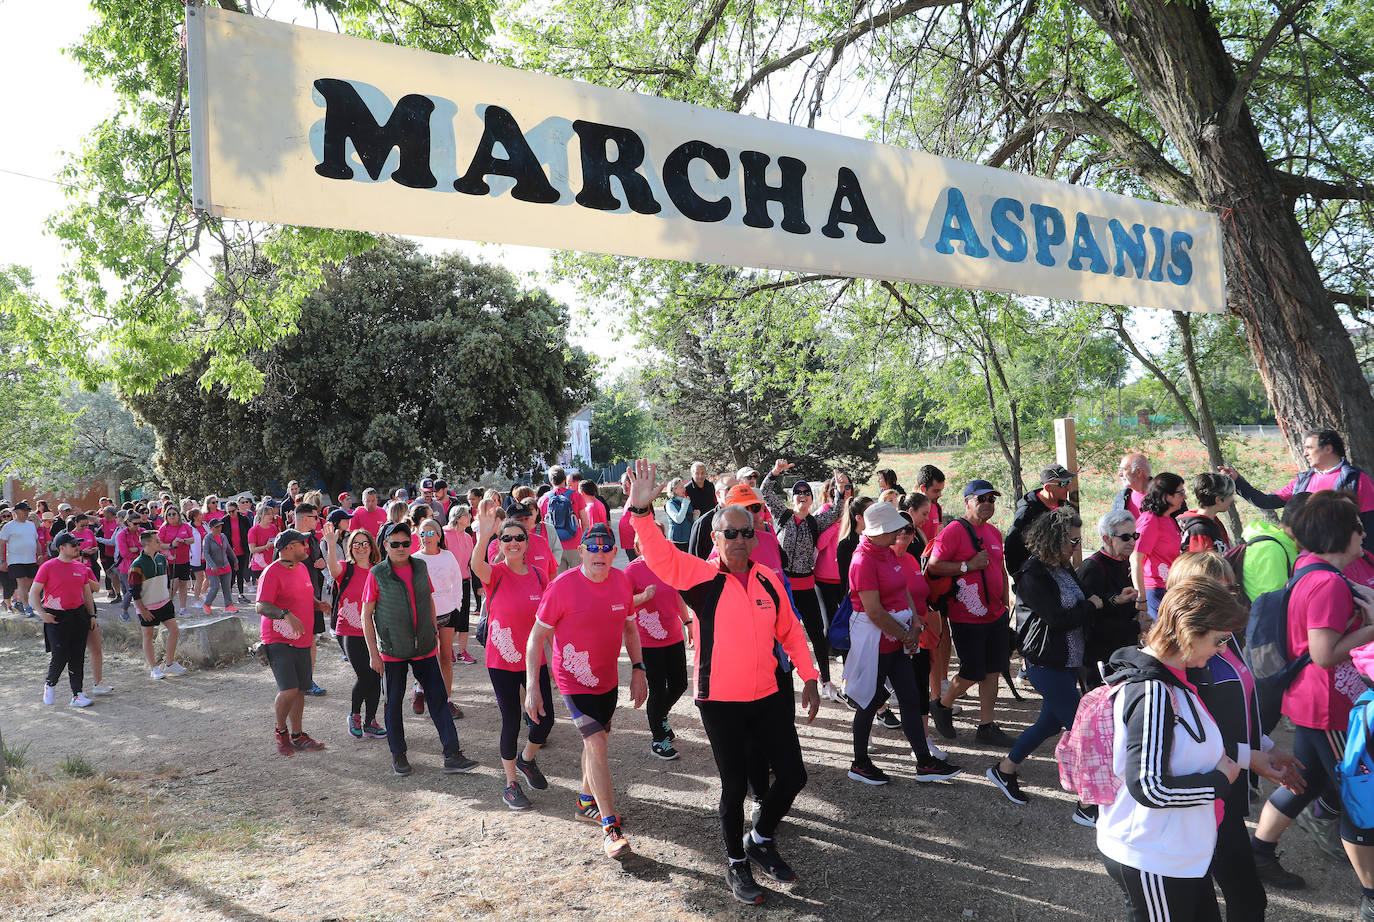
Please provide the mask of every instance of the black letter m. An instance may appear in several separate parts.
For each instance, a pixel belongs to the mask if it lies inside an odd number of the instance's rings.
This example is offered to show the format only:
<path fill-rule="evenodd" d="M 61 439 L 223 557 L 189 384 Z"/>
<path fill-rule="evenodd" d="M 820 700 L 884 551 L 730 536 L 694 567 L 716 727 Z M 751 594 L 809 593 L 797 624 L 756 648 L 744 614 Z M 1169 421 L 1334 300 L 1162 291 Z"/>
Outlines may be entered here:
<path fill-rule="evenodd" d="M 435 187 L 437 182 L 429 167 L 431 140 L 429 118 L 435 107 L 433 102 L 425 95 L 411 94 L 401 97 L 384 126 L 377 123 L 366 104 L 349 81 L 330 78 L 314 80 L 314 86 L 326 101 L 323 149 L 323 162 L 314 167 L 317 173 L 328 178 L 345 180 L 352 179 L 354 174 L 346 161 L 346 142 L 351 139 L 359 158 L 372 180 L 377 181 L 393 147 L 400 150 L 399 166 L 390 177 L 397 183 L 414 188 L 426 189 Z"/>

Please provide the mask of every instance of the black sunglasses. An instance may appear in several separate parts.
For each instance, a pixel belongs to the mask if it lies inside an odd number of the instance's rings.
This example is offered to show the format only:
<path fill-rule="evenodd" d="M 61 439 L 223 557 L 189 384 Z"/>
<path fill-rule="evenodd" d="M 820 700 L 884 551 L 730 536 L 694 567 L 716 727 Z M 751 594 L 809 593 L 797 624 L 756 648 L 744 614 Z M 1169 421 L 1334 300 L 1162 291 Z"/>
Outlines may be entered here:
<path fill-rule="evenodd" d="M 407 548 L 411 545 L 409 541 L 398 542 L 394 541 L 389 541 L 388 546 L 396 549 Z"/>
<path fill-rule="evenodd" d="M 755 537 L 755 529 L 751 527 L 741 528 L 727 528 L 722 531 L 723 537 L 728 540 L 733 540 L 739 537 L 747 539 L 751 539 Z"/>
<path fill-rule="evenodd" d="M 500 537 L 501 543 L 517 542 L 522 543 L 527 540 L 526 535 L 522 534 L 505 534 Z"/>
<path fill-rule="evenodd" d="M 996 501 L 996 497 L 989 495 L 981 495 L 976 497 L 976 502 L 979 504 L 994 504 Z"/>
<path fill-rule="evenodd" d="M 1124 534 L 1114 534 L 1113 537 L 1120 540 L 1127 541 L 1127 540 L 1134 541 L 1138 540 L 1140 536 L 1139 533 L 1128 533 Z"/>

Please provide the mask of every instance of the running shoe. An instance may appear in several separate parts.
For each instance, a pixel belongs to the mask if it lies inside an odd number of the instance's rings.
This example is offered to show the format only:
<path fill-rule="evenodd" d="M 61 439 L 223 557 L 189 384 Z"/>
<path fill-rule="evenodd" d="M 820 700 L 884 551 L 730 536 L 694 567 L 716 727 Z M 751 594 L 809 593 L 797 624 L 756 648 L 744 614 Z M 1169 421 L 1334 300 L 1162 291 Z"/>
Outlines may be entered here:
<path fill-rule="evenodd" d="M 780 855 L 771 839 L 761 843 L 755 842 L 752 832 L 745 832 L 744 837 L 744 849 L 747 857 L 757 864 L 766 875 L 778 882 L 789 883 L 796 880 L 796 873 Z"/>
<path fill-rule="evenodd" d="M 746 905 L 759 905 L 764 901 L 765 891 L 755 882 L 749 860 L 743 860 L 738 862 L 730 862 L 727 872 L 726 880 L 733 896 L 736 900 Z"/>
<path fill-rule="evenodd" d="M 828 681 L 823 683 L 820 688 L 820 697 L 824 700 L 838 701 L 838 693 L 833 683 Z"/>
<path fill-rule="evenodd" d="M 112 693 L 114 687 L 100 683 L 95 683 L 90 690 L 90 695 L 103 696 Z"/>
<path fill-rule="evenodd" d="M 298 735 L 293 734 L 290 738 L 292 746 L 298 751 L 320 751 L 326 748 L 325 744 L 315 740 L 306 733 L 303 732 Z"/>
<path fill-rule="evenodd" d="M 933 752 L 931 758 L 924 760 L 918 760 L 916 780 L 920 782 L 934 782 L 949 781 L 961 774 L 964 769 L 952 765 L 943 759 L 934 757 Z"/>
<path fill-rule="evenodd" d="M 599 822 L 601 818 L 600 812 L 594 799 L 588 800 L 579 795 L 575 808 L 575 817 L 595 822 Z"/>
<path fill-rule="evenodd" d="M 159 680 L 166 678 L 167 675 L 161 666 L 155 666 L 150 671 L 150 676 L 152 679 Z"/>
<path fill-rule="evenodd" d="M 363 726 L 363 736 L 370 739 L 383 739 L 387 737 L 387 732 L 386 728 L 378 724 L 375 719 Z"/>
<path fill-rule="evenodd" d="M 205 612 L 206 615 L 213 615 L 216 611 L 208 605 L 202 605 L 200 608 L 201 611 Z"/>
<path fill-rule="evenodd" d="M 91 698 L 87 697 L 84 693 L 79 692 L 70 699 L 70 707 L 77 708 L 82 708 L 89 707 L 93 702 Z"/>
<path fill-rule="evenodd" d="M 663 720 L 661 727 L 662 727 L 663 738 L 670 742 L 675 741 L 675 732 L 669 724 L 667 720 Z"/>
<path fill-rule="evenodd" d="M 230 614 L 237 614 L 240 610 L 235 606 L 231 604 L 225 606 L 224 611 Z"/>
<path fill-rule="evenodd" d="M 460 749 L 455 748 L 449 753 L 445 754 L 442 772 L 448 774 L 467 773 L 478 766 L 479 762 L 465 756 Z"/>
<path fill-rule="evenodd" d="M 131 620 L 127 606 L 121 610 L 120 619 L 127 622 Z"/>
<path fill-rule="evenodd" d="M 292 756 L 296 751 L 286 730 L 276 729 L 274 732 L 275 745 L 278 753 L 284 756 Z"/>
<path fill-rule="evenodd" d="M 358 739 L 363 738 L 363 727 L 362 716 L 359 714 L 350 714 L 348 720 L 348 729 L 351 736 Z"/>
<path fill-rule="evenodd" d="M 521 789 L 517 782 L 511 782 L 505 786 L 503 801 L 511 811 L 524 811 L 532 809 L 533 805 Z"/>
<path fill-rule="evenodd" d="M 183 675 L 188 671 L 186 667 L 178 662 L 162 665 L 162 670 L 166 676 L 179 676 Z"/>
<path fill-rule="evenodd" d="M 901 729 L 902 723 L 900 718 L 889 708 L 884 708 L 875 716 L 875 720 L 884 727 L 891 730 Z"/>
<path fill-rule="evenodd" d="M 1072 815 L 1073 822 L 1081 826 L 1089 828 L 1095 828 L 1098 816 L 1099 809 L 1097 805 L 1089 805 L 1079 802 Z"/>
<path fill-rule="evenodd" d="M 955 739 L 957 735 L 953 723 L 953 715 L 951 710 L 937 699 L 930 702 L 930 720 L 939 735 L 946 739 Z"/>
<path fill-rule="evenodd" d="M 457 656 L 457 663 L 465 665 L 472 665 L 477 663 L 477 660 L 465 650 Z"/>
<path fill-rule="evenodd" d="M 1289 890 L 1303 889 L 1306 885 L 1305 879 L 1299 875 L 1283 868 L 1280 863 L 1277 854 L 1267 855 L 1254 851 L 1254 858 L 1259 878 L 1266 884 L 1280 889 Z"/>
<path fill-rule="evenodd" d="M 848 778 L 875 786 L 886 785 L 889 781 L 889 777 L 874 764 L 863 765 L 859 763 L 852 763 L 848 772 Z"/>
<path fill-rule="evenodd" d="M 672 743 L 666 740 L 654 741 L 651 746 L 653 754 L 662 760 L 669 761 L 679 759 L 679 752 L 673 747 Z"/>
<path fill-rule="evenodd" d="M 1319 851 L 1329 858 L 1342 862 L 1347 860 L 1340 834 L 1340 817 L 1317 817 L 1309 807 L 1297 816 L 1297 825 L 1310 834 Z"/>
<path fill-rule="evenodd" d="M 858 703 L 844 692 L 837 692 L 838 700 L 846 706 L 850 711 L 856 711 L 860 709 Z"/>
<path fill-rule="evenodd" d="M 1360 922 L 1374 922 L 1374 902 L 1365 894 L 1362 898 L 1357 917 Z"/>
<path fill-rule="evenodd" d="M 417 682 L 413 688 L 413 694 L 412 709 L 415 714 L 422 714 L 424 711 L 425 699 L 425 695 L 423 690 Z"/>
<path fill-rule="evenodd" d="M 1020 788 L 1018 776 L 1014 773 L 1007 774 L 1000 771 L 995 765 L 987 770 L 986 775 L 1005 795 L 1013 804 L 1024 805 L 1028 803 L 1028 798 Z"/>
<path fill-rule="evenodd" d="M 247 598 L 243 593 L 239 593 L 238 600 L 240 604 L 247 604 L 249 600 Z"/>
<path fill-rule="evenodd" d="M 449 700 L 448 705 L 451 717 L 456 720 L 464 718 L 464 714 L 461 708 L 453 702 Z"/>
<path fill-rule="evenodd" d="M 1004 732 L 996 722 L 980 724 L 975 734 L 976 741 L 1001 748 L 1009 749 L 1014 743 L 1015 739 Z"/>
<path fill-rule="evenodd" d="M 617 817 L 609 817 L 610 822 L 603 821 L 603 848 L 607 858 L 618 859 L 626 857 L 630 854 L 631 850 L 630 844 L 622 833 Z"/>
<path fill-rule="evenodd" d="M 405 754 L 404 753 L 397 755 L 393 755 L 393 772 L 399 776 L 407 776 L 411 774 L 413 770 Z"/>
<path fill-rule="evenodd" d="M 55 701 L 55 687 L 50 685 L 44 685 L 42 700 L 45 705 L 52 705 Z"/>
<path fill-rule="evenodd" d="M 516 770 L 524 777 L 527 784 L 534 790 L 546 790 L 549 786 L 546 778 L 534 760 L 527 761 L 517 752 L 515 763 Z"/>
<path fill-rule="evenodd" d="M 317 683 L 312 680 L 312 687 L 306 690 L 305 694 L 316 697 L 323 696 L 327 694 L 326 690 Z"/>

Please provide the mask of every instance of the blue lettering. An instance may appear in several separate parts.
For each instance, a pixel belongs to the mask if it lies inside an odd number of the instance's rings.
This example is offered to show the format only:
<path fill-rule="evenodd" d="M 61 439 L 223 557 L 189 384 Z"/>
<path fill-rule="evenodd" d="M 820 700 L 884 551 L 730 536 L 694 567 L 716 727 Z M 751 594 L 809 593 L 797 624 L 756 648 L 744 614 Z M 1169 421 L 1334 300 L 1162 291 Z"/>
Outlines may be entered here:
<path fill-rule="evenodd" d="M 1142 278 L 1145 270 L 1146 246 L 1144 240 L 1145 229 L 1143 225 L 1133 224 L 1129 234 L 1118 219 L 1111 219 L 1108 226 L 1112 237 L 1116 255 L 1116 265 L 1114 273 L 1118 277 L 1126 275 L 1125 259 L 1129 258 L 1134 269 L 1136 278 Z"/>
<path fill-rule="evenodd" d="M 965 255 L 976 258 L 986 258 L 988 251 L 979 238 L 967 209 L 964 197 L 958 188 L 950 187 L 948 191 L 946 211 L 940 235 L 935 247 L 938 252 L 948 255 L 954 253 L 952 241 L 962 241 Z"/>
<path fill-rule="evenodd" d="M 1072 253 L 1067 264 L 1069 268 L 1076 271 L 1081 270 L 1083 257 L 1090 259 L 1089 271 L 1098 274 L 1106 273 L 1109 267 L 1093 234 L 1088 217 L 1079 211 L 1076 218 L 1076 225 Z"/>
<path fill-rule="evenodd" d="M 1024 219 L 1024 207 L 1017 199 L 1002 197 L 995 201 L 991 210 L 991 224 L 993 232 L 992 247 L 999 257 L 1008 262 L 1023 262 L 1028 254 L 1027 236 L 1019 223 Z"/>
<path fill-rule="evenodd" d="M 1163 281 L 1163 265 L 1165 253 L 1165 238 L 1163 230 L 1157 227 L 1150 227 L 1149 231 L 1151 239 L 1154 245 L 1154 257 L 1149 275 L 1149 279 L 1156 282 Z"/>
<path fill-rule="evenodd" d="M 1170 250 L 1170 260 L 1171 264 L 1168 270 L 1169 279 L 1174 285 L 1183 286 L 1188 285 L 1193 273 L 1193 268 L 1189 251 L 1193 243 L 1192 235 L 1182 231 L 1176 231 L 1171 235 Z"/>
<path fill-rule="evenodd" d="M 1030 209 L 1033 220 L 1036 242 L 1036 262 L 1049 268 L 1055 265 L 1055 260 L 1049 248 L 1065 241 L 1066 227 L 1062 213 L 1056 208 L 1039 204 L 1031 204 Z"/>

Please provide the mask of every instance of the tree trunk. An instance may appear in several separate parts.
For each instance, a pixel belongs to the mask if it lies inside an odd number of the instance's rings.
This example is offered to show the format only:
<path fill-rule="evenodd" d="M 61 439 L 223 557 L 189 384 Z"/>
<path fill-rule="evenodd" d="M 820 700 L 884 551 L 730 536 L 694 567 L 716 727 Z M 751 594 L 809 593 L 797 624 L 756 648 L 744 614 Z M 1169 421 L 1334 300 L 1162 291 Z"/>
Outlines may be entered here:
<path fill-rule="evenodd" d="M 1199 201 L 1180 203 L 1212 209 L 1221 216 L 1227 277 L 1227 309 L 1244 320 L 1248 342 L 1282 430 L 1297 456 L 1304 430 L 1318 426 L 1335 428 L 1344 435 L 1351 459 L 1366 466 L 1374 462 L 1374 399 L 1361 371 L 1351 340 L 1324 287 L 1289 200 L 1268 160 L 1247 105 L 1228 123 L 1223 113 L 1237 84 L 1236 74 L 1205 0 L 1077 0 L 1119 48 L 1140 89 L 1193 177 Z"/>
<path fill-rule="evenodd" d="M 1209 456 L 1209 470 L 1215 471 L 1225 463 L 1221 452 L 1219 440 L 1196 359 L 1192 329 L 1191 317 L 1188 313 L 1175 311 L 1174 315 L 1181 334 L 1183 355 L 1191 389 L 1196 406 L 1201 438 Z M 1233 539 L 1240 542 L 1243 528 L 1239 513 L 1233 501 L 1229 509 L 1228 519 Z"/>

